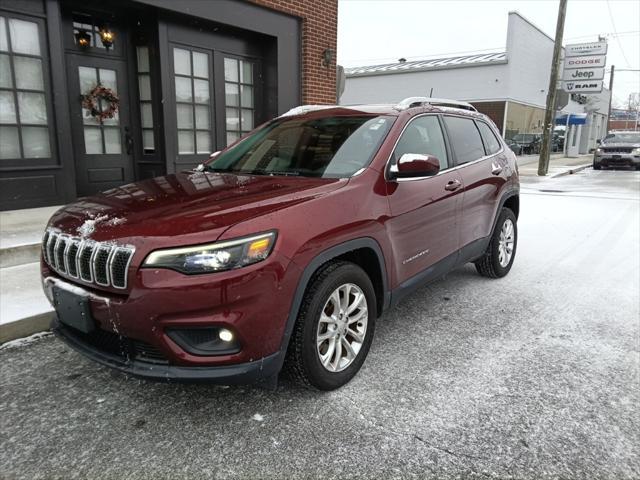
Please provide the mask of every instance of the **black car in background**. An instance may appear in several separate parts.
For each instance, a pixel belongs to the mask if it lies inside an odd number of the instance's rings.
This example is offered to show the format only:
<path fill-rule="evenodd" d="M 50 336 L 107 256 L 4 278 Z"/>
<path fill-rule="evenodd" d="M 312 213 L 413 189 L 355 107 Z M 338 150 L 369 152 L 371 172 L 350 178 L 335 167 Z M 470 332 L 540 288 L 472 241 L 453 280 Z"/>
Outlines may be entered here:
<path fill-rule="evenodd" d="M 527 133 L 518 133 L 507 142 L 512 151 L 517 155 L 526 154 L 538 154 L 540 151 L 541 141 L 541 137 L 539 134 Z"/>

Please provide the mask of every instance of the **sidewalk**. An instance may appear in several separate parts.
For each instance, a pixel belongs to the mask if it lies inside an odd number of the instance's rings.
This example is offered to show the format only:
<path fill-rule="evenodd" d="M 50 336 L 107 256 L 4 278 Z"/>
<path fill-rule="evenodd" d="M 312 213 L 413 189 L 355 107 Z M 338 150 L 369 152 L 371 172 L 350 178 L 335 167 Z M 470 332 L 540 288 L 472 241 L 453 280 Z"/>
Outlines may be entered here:
<path fill-rule="evenodd" d="M 577 172 L 592 165 L 593 154 L 584 154 L 574 158 L 564 157 L 563 154 L 551 154 L 547 176 L 552 178 Z M 526 156 L 518 156 L 517 161 L 520 176 L 537 176 L 539 155 L 528 155 Z"/>

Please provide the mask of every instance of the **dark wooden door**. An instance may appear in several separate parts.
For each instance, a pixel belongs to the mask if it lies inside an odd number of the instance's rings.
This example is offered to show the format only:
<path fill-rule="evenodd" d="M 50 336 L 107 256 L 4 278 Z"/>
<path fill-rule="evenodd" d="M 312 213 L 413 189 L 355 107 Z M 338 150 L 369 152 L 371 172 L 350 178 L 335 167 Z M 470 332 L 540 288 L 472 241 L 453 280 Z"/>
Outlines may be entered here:
<path fill-rule="evenodd" d="M 88 195 L 124 184 L 133 180 L 133 154 L 126 64 L 124 60 L 96 57 L 79 54 L 67 54 L 67 70 L 71 103 L 71 123 L 76 173 L 77 194 L 81 196 Z M 99 84 L 105 86 L 116 92 L 119 98 L 119 107 L 115 117 L 101 121 L 90 114 L 90 112 L 82 107 L 82 97 Z"/>

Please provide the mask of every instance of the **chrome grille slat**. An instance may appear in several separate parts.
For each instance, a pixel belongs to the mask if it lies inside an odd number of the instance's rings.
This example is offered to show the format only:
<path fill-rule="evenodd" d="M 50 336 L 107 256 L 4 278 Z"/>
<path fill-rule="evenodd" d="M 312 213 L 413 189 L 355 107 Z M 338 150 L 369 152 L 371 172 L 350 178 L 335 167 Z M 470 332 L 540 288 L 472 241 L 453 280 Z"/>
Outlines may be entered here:
<path fill-rule="evenodd" d="M 126 289 L 129 267 L 135 252 L 134 248 L 121 246 L 111 243 L 85 240 L 60 233 L 53 229 L 48 229 L 43 236 L 43 257 L 45 261 L 52 269 L 58 273 L 83 282 L 119 289 Z"/>

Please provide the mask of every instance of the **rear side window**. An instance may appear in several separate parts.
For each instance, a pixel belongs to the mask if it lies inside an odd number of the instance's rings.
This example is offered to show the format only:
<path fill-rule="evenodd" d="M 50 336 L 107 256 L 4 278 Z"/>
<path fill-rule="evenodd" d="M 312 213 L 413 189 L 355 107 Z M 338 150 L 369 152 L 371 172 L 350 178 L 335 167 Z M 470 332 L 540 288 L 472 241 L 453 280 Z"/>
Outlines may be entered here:
<path fill-rule="evenodd" d="M 478 130 L 473 120 L 461 117 L 445 116 L 444 119 L 453 149 L 455 153 L 458 164 L 464 164 L 479 159 L 485 155 L 483 144 Z"/>
<path fill-rule="evenodd" d="M 441 170 L 448 168 L 447 156 L 444 138 L 440 124 L 436 116 L 431 115 L 427 116 L 417 117 L 408 124 L 398 142 L 394 152 L 394 162 L 398 161 L 402 155 L 409 153 L 435 156 L 439 161 Z"/>
<path fill-rule="evenodd" d="M 487 155 L 491 155 L 496 153 L 501 150 L 501 145 L 499 141 L 490 127 L 486 123 L 482 122 L 477 122 L 477 125 L 483 139 Z"/>

